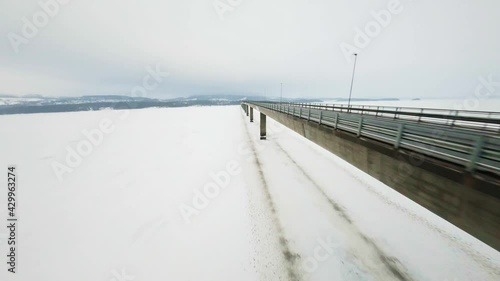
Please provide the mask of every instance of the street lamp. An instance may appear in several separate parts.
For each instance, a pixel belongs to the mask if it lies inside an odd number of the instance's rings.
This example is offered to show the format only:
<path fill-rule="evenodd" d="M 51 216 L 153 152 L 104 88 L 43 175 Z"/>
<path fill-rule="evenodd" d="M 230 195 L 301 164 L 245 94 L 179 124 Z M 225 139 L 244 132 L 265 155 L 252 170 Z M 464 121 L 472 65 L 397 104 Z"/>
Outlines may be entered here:
<path fill-rule="evenodd" d="M 350 112 L 350 105 L 352 92 L 353 86 L 354 76 L 356 67 L 357 57 L 357 53 L 354 53 L 355 58 L 353 70 L 351 84 L 349 97 L 348 102 L 348 112 Z"/>
<path fill-rule="evenodd" d="M 280 101 L 280 105 L 282 102 L 282 93 L 283 83 L 281 83 L 281 88 Z"/>

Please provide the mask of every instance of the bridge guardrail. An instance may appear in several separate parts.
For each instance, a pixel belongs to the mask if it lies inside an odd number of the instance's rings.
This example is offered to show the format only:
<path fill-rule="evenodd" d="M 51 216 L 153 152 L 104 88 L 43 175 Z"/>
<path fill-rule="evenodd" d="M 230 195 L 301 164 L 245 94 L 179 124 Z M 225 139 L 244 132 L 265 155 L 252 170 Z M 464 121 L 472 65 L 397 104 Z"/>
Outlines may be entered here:
<path fill-rule="evenodd" d="M 358 105 L 326 104 L 316 103 L 283 103 L 283 105 L 314 108 L 324 110 L 337 111 L 343 113 L 351 113 L 365 115 L 369 115 L 391 119 L 407 120 L 408 121 L 422 123 L 429 123 L 446 126 L 455 127 L 461 127 L 473 130 L 479 130 L 494 133 L 500 133 L 500 112 L 475 111 L 465 110 L 453 110 L 447 109 L 425 108 L 402 107 L 380 106 Z"/>
<path fill-rule="evenodd" d="M 477 128 L 463 128 L 459 126 L 446 126 L 424 122 L 411 122 L 397 118 L 380 118 L 380 116 L 369 114 L 356 114 L 351 112 L 330 110 L 318 105 L 288 104 L 268 102 L 260 102 L 246 101 L 251 104 L 291 115 L 337 129 L 349 132 L 358 136 L 373 139 L 391 145 L 396 149 L 402 148 L 463 166 L 468 172 L 479 171 L 500 175 L 500 134 L 490 131 L 484 132 Z M 479 117 L 481 122 L 488 121 L 483 117 Z M 497 120 L 493 119 L 491 124 L 497 124 Z M 476 120 L 470 121 L 470 115 L 467 122 L 479 122 Z"/>

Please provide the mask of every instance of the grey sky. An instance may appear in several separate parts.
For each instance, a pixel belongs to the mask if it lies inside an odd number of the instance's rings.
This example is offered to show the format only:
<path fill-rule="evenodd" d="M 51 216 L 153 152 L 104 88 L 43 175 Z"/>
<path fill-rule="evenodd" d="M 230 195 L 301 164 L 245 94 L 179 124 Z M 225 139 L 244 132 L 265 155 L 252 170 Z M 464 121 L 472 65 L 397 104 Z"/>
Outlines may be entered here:
<path fill-rule="evenodd" d="M 23 16 L 33 23 L 33 15 L 43 10 L 38 2 L 49 2 L 58 0 L 0 0 L 0 93 L 17 95 L 32 94 L 72 96 L 98 94 L 129 94 L 133 87 L 140 84 L 148 66 L 155 67 L 158 63 L 163 71 L 168 71 L 171 75 L 149 96 L 166 98 L 199 94 L 261 94 L 279 96 L 280 81 L 284 83 L 284 95 L 292 97 L 347 97 L 353 63 L 347 61 L 340 46 L 342 42 L 355 46 L 356 27 L 362 30 L 374 19 L 372 11 L 378 13 L 399 2 L 398 11 L 366 47 L 360 48 L 353 97 L 464 97 L 472 94 L 478 82 L 478 77 L 492 75 L 496 81 L 500 81 L 500 2 L 496 0 L 314 0 L 220 0 L 218 7 L 232 7 L 224 13 L 215 11 L 213 0 L 69 0 L 52 16 L 48 16 L 48 25 L 39 28 L 34 36 L 18 46 L 18 54 L 13 50 L 11 32 L 23 37 Z"/>

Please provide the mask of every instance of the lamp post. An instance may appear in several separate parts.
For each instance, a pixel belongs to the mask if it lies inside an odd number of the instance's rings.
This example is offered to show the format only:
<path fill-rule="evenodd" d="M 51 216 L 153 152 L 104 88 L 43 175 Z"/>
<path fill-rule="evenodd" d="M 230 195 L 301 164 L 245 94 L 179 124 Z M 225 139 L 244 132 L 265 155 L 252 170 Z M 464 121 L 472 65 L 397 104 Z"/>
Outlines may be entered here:
<path fill-rule="evenodd" d="M 282 93 L 283 83 L 281 83 L 281 88 L 280 101 L 280 105 L 282 102 Z"/>
<path fill-rule="evenodd" d="M 351 84 L 349 96 L 348 103 L 348 112 L 350 112 L 350 105 L 352 93 L 354 77 L 356 67 L 357 57 L 357 53 L 354 53 L 355 58 L 353 70 Z"/>

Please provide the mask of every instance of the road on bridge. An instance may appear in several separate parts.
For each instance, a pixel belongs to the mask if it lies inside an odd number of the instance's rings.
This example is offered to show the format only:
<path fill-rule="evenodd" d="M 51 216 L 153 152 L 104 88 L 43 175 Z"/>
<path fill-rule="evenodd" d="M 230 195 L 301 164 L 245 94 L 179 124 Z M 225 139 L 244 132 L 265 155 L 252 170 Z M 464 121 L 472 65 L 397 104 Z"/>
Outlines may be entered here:
<path fill-rule="evenodd" d="M 268 256 L 270 249 L 275 249 L 275 256 L 260 261 L 263 275 L 269 274 L 269 265 L 272 273 L 279 272 L 287 280 L 493 280 L 500 276 L 499 257 L 497 252 L 403 196 L 332 154 L 271 119 L 267 118 L 268 132 L 267 140 L 258 140 L 259 117 L 251 124 L 243 113 L 241 126 L 245 128 L 249 141 L 246 152 L 249 166 L 243 169 L 251 182 L 247 185 L 257 241 L 267 241 L 260 250 L 259 256 Z M 273 276 L 267 276 L 271 281 Z"/>

